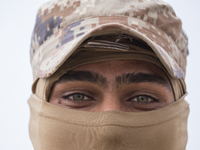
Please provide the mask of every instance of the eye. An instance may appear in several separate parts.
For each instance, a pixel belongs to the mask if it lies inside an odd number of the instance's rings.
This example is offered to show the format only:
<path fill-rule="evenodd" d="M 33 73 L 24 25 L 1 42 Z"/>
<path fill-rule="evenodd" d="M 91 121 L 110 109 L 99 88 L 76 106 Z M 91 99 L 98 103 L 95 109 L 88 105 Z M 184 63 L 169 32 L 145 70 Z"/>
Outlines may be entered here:
<path fill-rule="evenodd" d="M 141 103 L 147 103 L 156 102 L 157 100 L 149 96 L 144 95 L 140 95 L 140 96 L 135 97 L 128 100 L 129 101 Z"/>
<path fill-rule="evenodd" d="M 63 96 L 63 99 L 66 100 L 76 101 L 79 102 L 84 101 L 91 100 L 91 98 L 83 94 L 79 93 L 74 93 L 76 94 L 72 94 L 68 96 Z"/>

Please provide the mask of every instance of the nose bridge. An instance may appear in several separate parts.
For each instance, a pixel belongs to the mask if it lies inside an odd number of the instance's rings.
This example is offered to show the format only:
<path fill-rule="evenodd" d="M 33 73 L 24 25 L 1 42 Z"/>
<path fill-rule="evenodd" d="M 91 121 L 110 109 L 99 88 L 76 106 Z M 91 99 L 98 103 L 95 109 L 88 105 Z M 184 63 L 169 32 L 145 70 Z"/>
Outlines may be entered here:
<path fill-rule="evenodd" d="M 101 112 L 102 111 L 122 111 L 123 107 L 122 106 L 123 104 L 120 99 L 117 95 L 118 94 L 108 94 L 106 95 L 105 95 L 101 103 L 99 108 Z"/>

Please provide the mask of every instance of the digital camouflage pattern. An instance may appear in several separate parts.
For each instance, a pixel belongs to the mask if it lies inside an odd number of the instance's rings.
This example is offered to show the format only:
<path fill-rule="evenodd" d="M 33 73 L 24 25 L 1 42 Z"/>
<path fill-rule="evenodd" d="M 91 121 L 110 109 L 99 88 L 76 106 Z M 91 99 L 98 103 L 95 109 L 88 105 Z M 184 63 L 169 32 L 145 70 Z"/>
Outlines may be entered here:
<path fill-rule="evenodd" d="M 30 53 L 34 79 L 39 78 L 46 78 L 52 75 L 69 57 L 84 40 L 91 36 L 107 34 L 113 33 L 118 34 L 126 34 L 140 38 L 148 44 L 154 51 L 171 76 L 177 78 L 181 78 L 185 76 L 186 60 L 188 53 L 188 43 L 187 37 L 182 28 L 182 21 L 178 18 L 170 5 L 160 0 L 102 0 L 52 0 L 41 7 L 37 14 L 35 26 L 32 36 Z"/>

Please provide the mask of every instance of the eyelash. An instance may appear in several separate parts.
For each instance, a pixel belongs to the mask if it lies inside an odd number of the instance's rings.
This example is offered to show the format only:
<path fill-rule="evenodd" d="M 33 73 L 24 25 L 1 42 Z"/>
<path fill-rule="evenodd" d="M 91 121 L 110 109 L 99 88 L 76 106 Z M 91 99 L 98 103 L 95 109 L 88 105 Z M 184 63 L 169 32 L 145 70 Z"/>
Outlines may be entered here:
<path fill-rule="evenodd" d="M 65 96 L 63 96 L 62 99 L 67 100 L 74 102 L 79 102 L 79 103 L 83 101 L 87 101 L 92 100 L 92 98 L 84 94 L 80 93 L 75 93 Z M 87 98 L 87 100 L 75 100 L 72 98 L 69 97 L 73 96 L 77 94 L 78 95 L 79 94 L 83 96 L 85 98 L 83 99 Z"/>
<path fill-rule="evenodd" d="M 127 101 L 130 101 L 140 103 L 148 103 L 159 102 L 159 100 L 147 95 L 139 95 L 128 99 Z M 150 102 L 141 102 L 136 101 L 138 100 L 134 101 L 132 100 L 134 99 L 138 99 L 140 97 L 142 97 L 140 96 L 147 97 L 148 99 L 148 100 L 149 101 L 149 99 L 152 99 L 152 101 Z"/>

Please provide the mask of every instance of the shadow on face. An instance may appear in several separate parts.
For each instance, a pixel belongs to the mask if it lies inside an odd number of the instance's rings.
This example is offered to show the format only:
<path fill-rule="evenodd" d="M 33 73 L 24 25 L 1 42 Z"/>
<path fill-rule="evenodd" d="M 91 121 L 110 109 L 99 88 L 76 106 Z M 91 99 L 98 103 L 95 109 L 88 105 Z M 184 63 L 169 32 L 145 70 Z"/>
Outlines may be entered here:
<path fill-rule="evenodd" d="M 88 111 L 117 111 L 134 112 L 149 111 L 161 108 L 173 102 L 174 102 L 174 98 L 172 89 L 169 81 L 166 75 L 162 69 L 153 64 L 144 61 L 132 60 L 118 60 L 116 61 L 108 61 L 84 65 L 76 68 L 65 74 L 53 85 L 49 100 L 50 103 L 71 109 L 74 109 Z"/>

